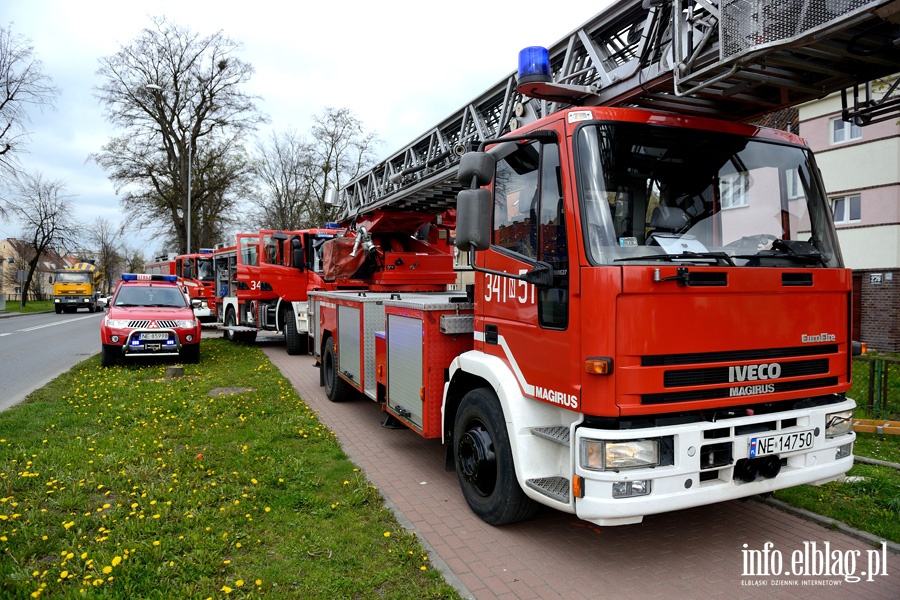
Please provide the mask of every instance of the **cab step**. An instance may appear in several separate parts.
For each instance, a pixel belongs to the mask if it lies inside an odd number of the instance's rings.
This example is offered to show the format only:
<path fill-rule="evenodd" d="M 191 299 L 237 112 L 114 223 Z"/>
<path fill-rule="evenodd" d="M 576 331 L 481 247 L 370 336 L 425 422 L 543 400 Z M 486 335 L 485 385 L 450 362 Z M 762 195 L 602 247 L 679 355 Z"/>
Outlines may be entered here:
<path fill-rule="evenodd" d="M 569 479 L 559 476 L 552 476 L 550 477 L 536 478 L 527 480 L 526 485 L 544 495 L 563 503 L 569 503 L 569 498 L 571 486 Z"/>
<path fill-rule="evenodd" d="M 546 427 L 531 427 L 531 433 L 535 436 L 543 438 L 559 444 L 568 447 L 570 443 L 570 432 L 568 426 L 550 426 Z"/>

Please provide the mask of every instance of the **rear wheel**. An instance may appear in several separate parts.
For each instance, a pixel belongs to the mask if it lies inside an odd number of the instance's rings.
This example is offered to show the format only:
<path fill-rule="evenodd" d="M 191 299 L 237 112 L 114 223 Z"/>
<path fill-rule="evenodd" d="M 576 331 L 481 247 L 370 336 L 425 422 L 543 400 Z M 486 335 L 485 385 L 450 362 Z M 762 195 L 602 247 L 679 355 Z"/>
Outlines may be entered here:
<path fill-rule="evenodd" d="M 284 329 L 287 353 L 291 355 L 308 354 L 308 339 L 306 334 L 299 333 L 296 324 L 295 313 L 292 308 L 288 308 L 284 313 Z"/>
<path fill-rule="evenodd" d="M 539 505 L 523 493 L 517 481 L 509 438 L 499 401 L 493 393 L 485 387 L 470 391 L 463 399 L 456 417 L 453 438 L 457 476 L 464 496 L 471 509 L 483 520 L 492 525 L 502 525 L 523 520 L 533 515 Z"/>
<path fill-rule="evenodd" d="M 326 343 L 322 358 L 322 370 L 326 395 L 331 402 L 338 402 L 347 399 L 350 395 L 352 388 L 337 372 L 337 364 L 334 338 L 329 338 Z"/>
<path fill-rule="evenodd" d="M 103 344 L 101 351 L 101 366 L 106 367 L 114 366 L 116 364 L 118 355 L 120 351 L 119 346 Z"/>

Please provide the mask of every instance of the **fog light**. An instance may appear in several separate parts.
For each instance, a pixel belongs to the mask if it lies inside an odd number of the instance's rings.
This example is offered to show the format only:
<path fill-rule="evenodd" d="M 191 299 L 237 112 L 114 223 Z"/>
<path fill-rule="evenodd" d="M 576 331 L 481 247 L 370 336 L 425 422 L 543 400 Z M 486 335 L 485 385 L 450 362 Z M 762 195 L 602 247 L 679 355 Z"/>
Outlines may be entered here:
<path fill-rule="evenodd" d="M 111 341 L 114 342 L 118 342 L 119 340 L 119 336 L 115 335 L 111 336 Z"/>
<path fill-rule="evenodd" d="M 186 341 L 191 342 L 193 340 L 193 336 L 191 335 L 187 335 L 186 337 Z"/>
<path fill-rule="evenodd" d="M 848 457 L 852 454 L 852 449 L 853 443 L 848 443 L 837 448 L 836 455 L 835 459 L 837 460 Z"/>
<path fill-rule="evenodd" d="M 623 498 L 647 495 L 650 493 L 650 480 L 638 480 L 634 481 L 613 482 L 612 490 L 613 498 Z"/>

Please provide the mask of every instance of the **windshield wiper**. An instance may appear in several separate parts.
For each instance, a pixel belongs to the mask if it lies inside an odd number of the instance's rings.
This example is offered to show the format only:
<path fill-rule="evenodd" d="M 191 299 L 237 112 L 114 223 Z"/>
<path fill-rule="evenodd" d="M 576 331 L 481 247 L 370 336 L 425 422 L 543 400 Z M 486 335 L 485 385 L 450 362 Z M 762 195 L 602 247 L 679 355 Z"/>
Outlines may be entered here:
<path fill-rule="evenodd" d="M 772 244 L 772 250 L 764 250 L 756 254 L 750 255 L 736 255 L 732 258 L 752 260 L 771 258 L 786 259 L 807 264 L 818 264 L 824 267 L 828 267 L 828 263 L 826 259 L 816 247 L 809 243 L 797 240 L 789 240 L 775 239 Z"/>
<path fill-rule="evenodd" d="M 661 262 L 676 262 L 696 260 L 715 260 L 717 265 L 721 261 L 730 266 L 735 266 L 731 255 L 723 252 L 701 252 L 685 251 L 678 254 L 656 254 L 640 256 L 626 257 L 616 259 L 612 262 L 660 261 Z"/>

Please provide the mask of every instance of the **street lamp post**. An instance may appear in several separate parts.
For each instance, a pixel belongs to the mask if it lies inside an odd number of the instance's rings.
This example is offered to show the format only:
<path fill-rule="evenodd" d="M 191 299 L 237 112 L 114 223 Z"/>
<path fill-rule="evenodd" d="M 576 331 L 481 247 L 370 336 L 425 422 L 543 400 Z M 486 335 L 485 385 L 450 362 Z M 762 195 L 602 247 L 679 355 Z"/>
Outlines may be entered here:
<path fill-rule="evenodd" d="M 190 254 L 191 248 L 191 198 L 192 176 L 192 145 L 189 131 L 186 139 L 187 145 L 188 160 L 187 179 L 187 200 L 186 223 L 186 254 Z M 162 92 L 169 92 L 172 91 L 156 84 L 150 83 L 145 86 L 146 89 Z"/>

